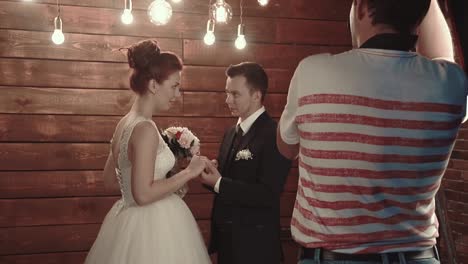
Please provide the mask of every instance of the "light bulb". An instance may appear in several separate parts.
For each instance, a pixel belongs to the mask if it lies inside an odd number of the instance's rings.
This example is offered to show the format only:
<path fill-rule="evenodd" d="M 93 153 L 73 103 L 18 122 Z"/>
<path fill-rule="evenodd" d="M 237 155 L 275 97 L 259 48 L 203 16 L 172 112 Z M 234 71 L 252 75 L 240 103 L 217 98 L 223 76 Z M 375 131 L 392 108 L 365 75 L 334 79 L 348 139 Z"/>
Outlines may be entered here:
<path fill-rule="evenodd" d="M 235 41 L 235 47 L 238 49 L 244 49 L 246 46 L 247 45 L 244 33 L 244 26 L 243 24 L 239 24 L 238 27 L 238 35 Z"/>
<path fill-rule="evenodd" d="M 269 2 L 269 0 L 258 0 L 258 3 L 262 6 L 266 6 Z"/>
<path fill-rule="evenodd" d="M 179 3 L 183 0 L 172 0 L 173 3 Z"/>
<path fill-rule="evenodd" d="M 207 29 L 206 33 L 204 37 L 204 43 L 207 45 L 213 45 L 215 41 L 215 37 L 214 33 L 215 23 L 213 19 L 209 19 L 207 22 Z"/>
<path fill-rule="evenodd" d="M 62 21 L 60 17 L 58 15 L 54 20 L 54 31 L 51 38 L 54 44 L 59 45 L 63 43 L 64 43 L 65 38 L 63 33 L 62 30 Z"/>
<path fill-rule="evenodd" d="M 172 15 L 172 9 L 171 5 L 164 0 L 154 0 L 150 5 L 148 8 L 148 15 L 152 23 L 159 26 L 160 25 L 164 25 L 168 23 Z"/>
<path fill-rule="evenodd" d="M 214 33 L 215 32 L 210 31 L 206 32 L 206 33 L 204 37 L 204 43 L 207 45 L 213 45 L 215 41 L 216 38 L 215 37 Z"/>
<path fill-rule="evenodd" d="M 246 46 L 247 45 L 246 40 L 244 35 L 240 35 L 236 38 L 235 43 L 235 47 L 238 49 L 244 49 Z"/>
<path fill-rule="evenodd" d="M 216 8 L 216 16 L 217 22 L 226 23 L 227 21 L 227 12 L 225 7 L 223 6 Z"/>
<path fill-rule="evenodd" d="M 221 23 L 225 24 L 229 22 L 232 18 L 232 9 L 230 5 L 228 4 L 223 0 L 216 0 L 216 4 L 215 2 L 211 7 L 212 12 L 212 16 L 215 20 L 217 23 Z"/>
<path fill-rule="evenodd" d="M 121 20 L 123 24 L 127 24 L 127 25 L 132 23 L 133 21 L 133 16 L 130 9 L 125 9 L 122 14 L 121 16 Z"/>
<path fill-rule="evenodd" d="M 64 39 L 64 35 L 61 30 L 57 29 L 55 29 L 52 35 L 52 38 L 51 38 L 54 44 L 59 45 L 63 43 L 64 43 L 65 37 Z"/>

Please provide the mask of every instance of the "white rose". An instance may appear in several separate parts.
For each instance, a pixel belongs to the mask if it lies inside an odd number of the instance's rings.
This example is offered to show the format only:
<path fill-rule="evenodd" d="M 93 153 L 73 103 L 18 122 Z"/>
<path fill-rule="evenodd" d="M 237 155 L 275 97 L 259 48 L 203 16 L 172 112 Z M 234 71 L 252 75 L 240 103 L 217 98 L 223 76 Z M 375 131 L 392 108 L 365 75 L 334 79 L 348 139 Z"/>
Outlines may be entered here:
<path fill-rule="evenodd" d="M 193 138 L 184 130 L 178 141 L 182 148 L 189 149 L 193 140 Z"/>

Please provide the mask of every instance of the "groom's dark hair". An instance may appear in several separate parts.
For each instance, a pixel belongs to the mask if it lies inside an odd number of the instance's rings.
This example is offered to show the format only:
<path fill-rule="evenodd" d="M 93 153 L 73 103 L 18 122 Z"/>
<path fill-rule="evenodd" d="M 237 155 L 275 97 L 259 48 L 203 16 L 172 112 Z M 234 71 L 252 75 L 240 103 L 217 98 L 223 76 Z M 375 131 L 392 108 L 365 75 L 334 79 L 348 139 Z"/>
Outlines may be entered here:
<path fill-rule="evenodd" d="M 226 71 L 226 75 L 230 78 L 233 78 L 239 76 L 245 76 L 247 84 L 251 92 L 256 91 L 261 91 L 261 101 L 263 101 L 267 92 L 268 86 L 268 77 L 265 71 L 261 65 L 257 63 L 251 62 L 244 62 L 234 65 L 230 65 Z"/>

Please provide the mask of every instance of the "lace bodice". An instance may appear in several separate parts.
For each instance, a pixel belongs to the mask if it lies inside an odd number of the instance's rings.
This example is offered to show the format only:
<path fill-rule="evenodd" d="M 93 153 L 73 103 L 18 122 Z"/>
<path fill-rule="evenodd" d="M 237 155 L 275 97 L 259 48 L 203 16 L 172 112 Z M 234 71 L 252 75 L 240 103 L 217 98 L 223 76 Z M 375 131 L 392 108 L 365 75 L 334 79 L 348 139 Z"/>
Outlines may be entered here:
<path fill-rule="evenodd" d="M 118 162 L 116 167 L 116 172 L 120 187 L 122 198 L 120 202 L 122 207 L 123 208 L 136 205 L 132 192 L 131 185 L 131 178 L 132 165 L 128 156 L 128 144 L 134 128 L 139 122 L 150 122 L 156 130 L 158 130 L 156 124 L 150 119 L 139 116 L 140 117 L 129 117 L 125 125 L 124 126 L 120 142 Z M 154 175 L 154 179 L 161 179 L 165 178 L 167 174 L 173 167 L 175 163 L 175 157 L 158 132 L 159 141 L 155 163 Z"/>

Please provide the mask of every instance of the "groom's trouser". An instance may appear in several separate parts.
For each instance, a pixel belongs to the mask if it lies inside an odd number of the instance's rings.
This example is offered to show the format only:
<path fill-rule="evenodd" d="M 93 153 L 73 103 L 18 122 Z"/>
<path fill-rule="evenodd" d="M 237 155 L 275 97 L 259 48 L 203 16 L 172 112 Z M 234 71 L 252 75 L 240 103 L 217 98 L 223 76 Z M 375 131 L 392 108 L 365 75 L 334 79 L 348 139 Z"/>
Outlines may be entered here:
<path fill-rule="evenodd" d="M 232 236 L 231 226 L 229 225 L 226 225 L 222 226 L 218 226 L 218 254 L 217 252 L 218 260 L 217 264 L 230 264 L 234 263 L 233 253 Z"/>

